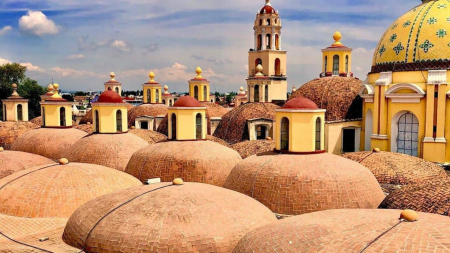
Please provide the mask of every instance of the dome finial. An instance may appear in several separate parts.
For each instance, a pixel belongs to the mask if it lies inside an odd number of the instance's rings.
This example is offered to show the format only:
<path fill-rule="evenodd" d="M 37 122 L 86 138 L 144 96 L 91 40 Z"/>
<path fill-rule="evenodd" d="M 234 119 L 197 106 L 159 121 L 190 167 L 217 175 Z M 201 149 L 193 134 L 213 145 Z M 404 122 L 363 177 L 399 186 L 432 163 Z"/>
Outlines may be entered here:
<path fill-rule="evenodd" d="M 12 96 L 15 97 L 19 97 L 19 94 L 17 92 L 17 86 L 18 88 L 17 84 L 13 83 L 12 85 L 13 91 Z"/>
<path fill-rule="evenodd" d="M 264 5 L 268 6 L 271 6 L 270 0 L 266 0 L 266 4 Z"/>
<path fill-rule="evenodd" d="M 170 94 L 168 90 L 169 89 L 167 85 L 165 85 L 164 88 L 164 94 Z"/>
<path fill-rule="evenodd" d="M 333 38 L 335 41 L 332 46 L 338 46 L 343 44 L 339 41 L 342 39 L 342 36 L 340 32 L 338 31 L 336 31 L 333 36 Z"/>
<path fill-rule="evenodd" d="M 55 83 L 53 85 L 54 90 L 53 92 L 54 94 L 50 97 L 55 98 L 62 98 L 59 93 L 59 84 Z"/>
<path fill-rule="evenodd" d="M 293 92 L 295 92 L 297 90 L 295 86 L 293 86 L 292 91 Z"/>
<path fill-rule="evenodd" d="M 202 72 L 202 69 L 199 67 L 197 67 L 196 70 L 197 75 L 196 79 L 203 79 L 202 74 L 201 76 Z"/>
<path fill-rule="evenodd" d="M 111 77 L 110 81 L 115 81 L 115 73 L 113 72 L 110 73 L 110 79 Z"/>
<path fill-rule="evenodd" d="M 261 64 L 258 64 L 256 68 L 257 74 L 256 72 L 255 76 L 265 76 L 262 74 L 263 68 Z"/>
<path fill-rule="evenodd" d="M 153 71 L 152 70 L 149 74 L 149 79 L 150 77 L 149 83 L 155 82 L 154 77 L 155 79 L 155 75 Z"/>

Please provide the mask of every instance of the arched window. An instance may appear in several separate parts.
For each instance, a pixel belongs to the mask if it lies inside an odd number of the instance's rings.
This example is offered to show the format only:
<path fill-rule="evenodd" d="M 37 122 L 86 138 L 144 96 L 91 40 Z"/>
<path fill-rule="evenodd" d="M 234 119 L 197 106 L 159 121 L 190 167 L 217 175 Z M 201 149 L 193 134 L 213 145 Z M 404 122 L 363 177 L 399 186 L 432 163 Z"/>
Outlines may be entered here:
<path fill-rule="evenodd" d="M 255 61 L 255 70 L 256 72 L 256 68 L 258 65 L 262 65 L 262 60 L 259 58 L 258 57 Z M 253 74 L 257 74 L 255 73 L 257 72 L 253 73 Z"/>
<path fill-rule="evenodd" d="M 274 23 L 277 24 L 278 20 L 276 19 L 275 18 Z"/>
<path fill-rule="evenodd" d="M 65 109 L 66 108 L 62 107 L 60 109 L 60 126 L 66 126 L 66 116 Z"/>
<path fill-rule="evenodd" d="M 339 75 L 339 56 L 337 55 L 336 54 L 333 58 L 333 75 Z"/>
<path fill-rule="evenodd" d="M 261 18 L 259 21 L 259 26 L 262 26 L 262 22 L 263 22 Z"/>
<path fill-rule="evenodd" d="M 99 133 L 99 115 L 98 110 L 95 110 L 95 132 L 98 133 Z"/>
<path fill-rule="evenodd" d="M 269 19 L 267 19 L 267 26 L 270 26 L 271 24 L 271 20 Z"/>
<path fill-rule="evenodd" d="M 281 74 L 281 63 L 279 58 L 278 57 L 275 61 L 275 74 L 276 76 L 280 76 Z"/>
<path fill-rule="evenodd" d="M 321 150 L 321 119 L 319 118 L 316 119 L 316 123 L 315 140 L 315 150 L 317 151 Z"/>
<path fill-rule="evenodd" d="M 155 102 L 158 103 L 159 103 L 159 89 L 156 89 L 155 93 L 156 92 L 155 98 Z"/>
<path fill-rule="evenodd" d="M 276 50 L 279 50 L 280 49 L 279 42 L 279 36 L 277 33 L 275 36 L 275 44 Z"/>
<path fill-rule="evenodd" d="M 166 104 L 166 100 L 164 99 L 162 99 L 162 104 Z"/>
<path fill-rule="evenodd" d="M 23 115 L 22 104 L 18 104 L 17 107 L 17 115 L 18 121 L 23 121 Z"/>
<path fill-rule="evenodd" d="M 266 37 L 266 49 L 271 49 L 271 34 L 267 34 Z"/>
<path fill-rule="evenodd" d="M 204 86 L 203 91 L 203 101 L 207 101 L 207 88 L 208 87 Z"/>
<path fill-rule="evenodd" d="M 151 103 L 151 90 L 149 89 L 147 89 L 147 103 Z"/>
<path fill-rule="evenodd" d="M 199 93 L 198 95 L 199 91 L 198 86 L 195 86 L 194 89 L 194 98 L 198 100 L 199 99 L 198 97 Z"/>
<path fill-rule="evenodd" d="M 117 110 L 116 115 L 116 128 L 117 132 L 122 132 L 122 112 L 121 110 Z"/>
<path fill-rule="evenodd" d="M 267 85 L 265 85 L 265 102 L 269 102 L 269 86 Z"/>
<path fill-rule="evenodd" d="M 347 54 L 345 61 L 345 71 L 348 75 L 349 69 L 349 57 Z"/>
<path fill-rule="evenodd" d="M 325 56 L 324 63 L 324 73 L 326 74 L 327 73 L 328 63 L 328 58 L 329 57 Z"/>
<path fill-rule="evenodd" d="M 42 114 L 41 112 L 42 116 L 42 126 L 45 126 L 46 124 L 46 120 L 45 109 L 46 108 L 42 107 Z"/>
<path fill-rule="evenodd" d="M 196 139 L 202 139 L 202 116 L 199 112 L 196 116 Z"/>
<path fill-rule="evenodd" d="M 7 113 L 6 104 L 4 104 L 3 107 L 3 121 L 7 121 Z"/>
<path fill-rule="evenodd" d="M 255 85 L 254 88 L 254 102 L 258 102 L 260 101 L 259 94 L 259 85 Z"/>
<path fill-rule="evenodd" d="M 176 140 L 176 133 L 177 135 L 176 126 L 177 126 L 176 119 L 176 115 L 174 112 L 171 116 L 171 138 L 172 140 Z"/>
<path fill-rule="evenodd" d="M 261 50 L 262 48 L 262 35 L 260 34 L 258 35 L 257 44 L 257 50 Z"/>
<path fill-rule="evenodd" d="M 120 96 L 122 94 L 119 94 L 119 88 L 117 87 L 115 88 L 116 94 L 117 92 Z"/>
<path fill-rule="evenodd" d="M 281 122 L 281 139 L 280 137 L 281 142 L 280 149 L 283 150 L 288 151 L 289 149 L 289 119 L 285 117 L 284 117 Z"/>
<path fill-rule="evenodd" d="M 169 102 L 169 106 L 172 106 L 172 99 L 170 99 Z"/>
<path fill-rule="evenodd" d="M 414 156 L 418 157 L 418 141 L 419 123 L 417 117 L 413 114 L 408 112 L 404 114 L 399 118 L 398 123 L 397 147 L 397 152 Z"/>

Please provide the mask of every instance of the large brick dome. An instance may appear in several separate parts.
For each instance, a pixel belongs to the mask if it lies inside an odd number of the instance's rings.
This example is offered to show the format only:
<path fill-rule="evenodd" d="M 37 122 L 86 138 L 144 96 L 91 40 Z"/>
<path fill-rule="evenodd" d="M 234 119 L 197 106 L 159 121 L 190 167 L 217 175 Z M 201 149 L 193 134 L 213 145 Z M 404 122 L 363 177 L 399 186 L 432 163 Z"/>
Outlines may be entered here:
<path fill-rule="evenodd" d="M 297 253 L 322 252 L 343 252 L 385 253 L 400 252 L 404 253 L 423 252 L 449 252 L 448 237 L 450 230 L 450 218 L 432 214 L 418 213 L 418 222 L 399 222 L 401 210 L 328 210 L 288 218 L 278 222 L 254 230 L 242 238 L 232 253 L 258 253 L 293 252 Z"/>
<path fill-rule="evenodd" d="M 447 174 L 444 169 L 434 163 L 423 160 L 423 159 L 404 154 L 389 152 L 366 152 L 358 152 L 345 154 L 343 157 L 356 161 L 368 168 L 375 176 L 380 184 L 406 185 L 412 183 L 431 180 L 437 178 L 447 177 Z"/>
<path fill-rule="evenodd" d="M 66 165 L 55 164 L 35 167 L 17 172 L 0 180 L 0 213 L 15 216 L 35 218 L 50 218 L 54 217 L 67 218 L 80 206 L 86 202 L 96 197 L 119 190 L 141 185 L 139 181 L 132 177 L 124 173 L 106 167 L 90 164 L 74 163 L 70 163 Z"/>
<path fill-rule="evenodd" d="M 40 128 L 40 126 L 38 126 L 30 122 L 0 122 L 0 147 L 2 147 L 5 149 L 10 149 L 12 145 L 13 142 L 17 139 L 23 134 L 28 131 Z"/>
<path fill-rule="evenodd" d="M 23 152 L 15 151 L 0 151 L 0 179 L 1 179 L 18 171 L 30 168 L 36 166 L 48 164 L 54 164 L 53 160 L 37 155 Z"/>
<path fill-rule="evenodd" d="M 162 142 L 166 142 L 167 140 L 167 136 L 155 131 L 144 129 L 131 129 L 133 130 L 129 130 L 129 133 L 133 134 L 141 138 L 151 144 Z"/>
<path fill-rule="evenodd" d="M 153 178 L 160 178 L 164 182 L 171 182 L 176 178 L 182 178 L 187 182 L 196 182 L 222 186 L 227 178 L 230 172 L 237 163 L 241 161 L 241 158 L 237 152 L 231 149 L 217 143 L 209 141 L 189 141 L 181 142 L 172 141 L 168 142 L 154 144 L 138 151 L 132 156 L 125 171 L 142 181 Z"/>
<path fill-rule="evenodd" d="M 81 139 L 75 143 L 73 145 L 65 154 L 69 161 L 96 164 L 116 169 L 122 171 L 124 171 L 132 155 L 137 151 L 149 145 L 147 141 L 131 133 L 125 133 L 121 134 L 93 134 Z"/>
<path fill-rule="evenodd" d="M 137 187 L 102 196 L 87 203 L 78 209 L 71 217 L 68 222 L 63 235 L 63 239 L 67 244 L 89 252 L 134 252 L 138 250 L 142 252 L 231 252 L 241 237 L 256 228 L 277 220 L 271 211 L 256 201 L 239 193 L 211 185 L 195 183 L 184 183 L 184 185 L 172 185 L 172 183 L 162 183 L 147 186 Z"/>
<path fill-rule="evenodd" d="M 410 209 L 423 212 L 440 214 L 443 215 L 450 216 L 450 178 L 438 178 L 431 180 L 424 181 L 417 183 L 410 184 L 400 189 L 396 190 L 386 197 L 386 199 L 380 204 L 380 208 L 397 209 Z"/>
<path fill-rule="evenodd" d="M 288 155 L 269 152 L 246 158 L 233 169 L 223 187 L 243 193 L 254 198 L 271 209 L 275 213 L 286 215 L 296 215 L 329 209 L 370 208 L 377 208 L 384 198 L 384 194 L 375 178 L 367 168 L 357 163 L 341 157 L 329 154 L 299 155 Z"/>
<path fill-rule="evenodd" d="M 272 151 L 275 149 L 275 141 L 271 140 L 255 140 L 251 141 L 246 141 L 238 143 L 232 145 L 232 148 L 238 152 L 241 156 L 244 159 L 253 155 L 262 153 Z"/>
<path fill-rule="evenodd" d="M 65 129 L 42 128 L 29 131 L 20 136 L 12 145 L 11 150 L 26 152 L 35 154 L 39 155 L 56 160 L 62 158 L 63 156 L 72 145 L 82 138 L 87 135 L 87 133 L 73 128 Z"/>

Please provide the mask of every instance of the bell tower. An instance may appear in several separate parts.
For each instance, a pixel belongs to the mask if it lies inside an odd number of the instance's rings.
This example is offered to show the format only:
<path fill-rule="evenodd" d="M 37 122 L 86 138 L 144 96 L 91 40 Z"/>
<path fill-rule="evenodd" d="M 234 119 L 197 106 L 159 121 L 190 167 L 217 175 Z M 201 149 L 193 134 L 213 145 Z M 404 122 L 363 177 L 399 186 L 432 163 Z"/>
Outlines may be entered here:
<path fill-rule="evenodd" d="M 256 19 L 254 25 L 254 47 L 249 50 L 248 64 L 249 68 L 249 76 L 247 79 L 247 87 L 249 92 L 248 99 L 249 102 L 283 102 L 287 100 L 287 70 L 286 57 L 287 51 L 282 51 L 281 36 L 282 23 L 278 12 L 271 5 L 270 0 L 266 0 L 266 4 L 257 12 Z"/>

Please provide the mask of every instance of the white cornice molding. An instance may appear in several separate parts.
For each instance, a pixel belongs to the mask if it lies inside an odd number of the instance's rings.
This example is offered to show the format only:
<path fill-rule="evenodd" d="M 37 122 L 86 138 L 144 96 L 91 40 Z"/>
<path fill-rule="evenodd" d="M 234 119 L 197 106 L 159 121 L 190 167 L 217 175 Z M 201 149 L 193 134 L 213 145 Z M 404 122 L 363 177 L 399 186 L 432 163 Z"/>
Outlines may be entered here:
<path fill-rule="evenodd" d="M 414 84 L 404 83 L 400 84 L 397 84 L 388 89 L 385 93 L 385 97 L 390 99 L 394 103 L 420 103 L 420 101 L 424 96 L 425 98 L 425 91 L 418 86 Z M 396 93 L 397 91 L 405 89 L 413 91 L 415 93 Z"/>
<path fill-rule="evenodd" d="M 377 80 L 376 80 L 375 84 L 378 85 L 383 86 L 392 84 L 393 78 L 392 76 L 392 72 L 381 72 L 380 74 L 380 78 Z"/>
<path fill-rule="evenodd" d="M 443 84 L 447 84 L 447 70 L 429 70 L 428 73 L 428 79 L 427 84 L 439 85 Z"/>
<path fill-rule="evenodd" d="M 405 89 L 410 90 L 415 92 L 415 94 L 425 95 L 426 94 L 424 90 L 418 86 L 414 84 L 406 83 L 399 83 L 401 84 L 396 84 L 387 90 L 386 89 L 385 95 L 395 94 L 397 95 L 402 94 L 414 94 L 412 93 L 396 93 L 397 91 Z"/>

